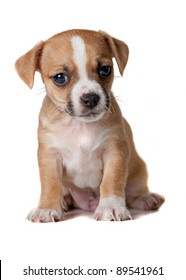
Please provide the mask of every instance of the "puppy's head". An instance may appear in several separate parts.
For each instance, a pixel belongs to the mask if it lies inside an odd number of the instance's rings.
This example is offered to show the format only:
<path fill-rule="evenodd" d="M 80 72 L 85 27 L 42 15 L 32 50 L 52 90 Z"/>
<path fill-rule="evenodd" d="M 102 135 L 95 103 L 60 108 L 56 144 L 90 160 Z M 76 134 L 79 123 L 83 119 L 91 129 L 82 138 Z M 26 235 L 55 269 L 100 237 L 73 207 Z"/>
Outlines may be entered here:
<path fill-rule="evenodd" d="M 128 59 L 128 46 L 123 42 L 110 36 L 102 31 L 98 32 L 85 30 L 72 30 L 60 33 L 54 36 L 47 41 L 41 42 L 28 52 L 17 60 L 16 65 L 17 72 L 23 81 L 31 88 L 33 87 L 35 70 L 41 73 L 43 81 L 45 85 L 47 94 L 59 109 L 82 121 L 89 122 L 95 121 L 101 118 L 108 109 L 110 104 L 111 88 L 114 76 L 113 69 L 113 63 L 112 58 L 115 58 L 121 74 L 122 75 Z"/>

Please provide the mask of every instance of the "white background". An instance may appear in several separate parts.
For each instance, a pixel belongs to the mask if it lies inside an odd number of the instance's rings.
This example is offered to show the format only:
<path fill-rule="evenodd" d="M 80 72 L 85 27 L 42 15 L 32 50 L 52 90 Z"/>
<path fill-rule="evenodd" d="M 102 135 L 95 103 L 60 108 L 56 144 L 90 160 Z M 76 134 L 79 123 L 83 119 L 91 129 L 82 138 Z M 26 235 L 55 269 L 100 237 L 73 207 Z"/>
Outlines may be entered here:
<path fill-rule="evenodd" d="M 186 92 L 186 7 L 184 1 L 134 0 L 71 1 L 67 0 L 8 1 L 1 1 L 0 9 L 0 110 L 0 253 L 2 264 L 2 279 L 69 279 L 60 277 L 23 276 L 21 271 L 29 265 L 36 268 L 43 266 L 50 268 L 67 267 L 101 268 L 114 269 L 118 266 L 163 266 L 165 276 L 153 276 L 153 279 L 183 279 L 185 262 L 185 216 L 186 182 L 185 178 L 186 106 L 185 98 Z M 137 149 L 147 163 L 149 171 L 149 185 L 152 190 L 163 194 L 167 200 L 158 213 L 140 216 L 132 221 L 118 223 L 96 222 L 91 215 L 83 215 L 55 224 L 33 224 L 24 219 L 31 208 L 37 206 L 40 189 L 37 162 L 37 124 L 39 109 L 44 96 L 42 84 L 37 75 L 34 89 L 30 91 L 18 77 L 14 69 L 14 61 L 39 41 L 44 40 L 56 33 L 73 28 L 103 30 L 128 44 L 130 51 L 130 58 L 123 78 L 115 78 L 113 89 L 125 116 L 132 126 Z M 101 278 L 104 279 L 152 279 L 152 277 L 139 276 L 129 277 L 110 275 Z M 101 279 L 97 276 L 89 276 L 84 279 Z M 72 279 L 83 279 L 82 277 L 68 277 Z"/>

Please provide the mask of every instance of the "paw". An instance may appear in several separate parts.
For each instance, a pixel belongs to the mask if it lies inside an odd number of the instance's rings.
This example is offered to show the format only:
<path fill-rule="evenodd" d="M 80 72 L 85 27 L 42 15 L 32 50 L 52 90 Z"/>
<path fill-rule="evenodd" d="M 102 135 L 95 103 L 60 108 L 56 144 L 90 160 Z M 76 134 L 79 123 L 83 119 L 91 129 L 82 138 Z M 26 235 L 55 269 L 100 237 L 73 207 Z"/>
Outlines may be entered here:
<path fill-rule="evenodd" d="M 31 210 L 27 217 L 28 220 L 34 222 L 38 222 L 42 223 L 47 222 L 54 222 L 62 220 L 63 214 L 62 210 L 49 209 L 35 208 Z"/>
<path fill-rule="evenodd" d="M 154 193 L 148 193 L 139 197 L 132 202 L 131 207 L 136 209 L 145 210 L 155 210 L 159 209 L 159 207 L 163 204 L 165 200 L 164 197 L 158 194 Z"/>
<path fill-rule="evenodd" d="M 115 197 L 111 197 L 105 198 L 100 199 L 100 202 L 95 212 L 95 219 L 99 221 L 120 221 L 132 219 L 132 218 L 129 211 L 127 209 L 125 205 L 125 201 L 123 198 L 114 196 Z"/>

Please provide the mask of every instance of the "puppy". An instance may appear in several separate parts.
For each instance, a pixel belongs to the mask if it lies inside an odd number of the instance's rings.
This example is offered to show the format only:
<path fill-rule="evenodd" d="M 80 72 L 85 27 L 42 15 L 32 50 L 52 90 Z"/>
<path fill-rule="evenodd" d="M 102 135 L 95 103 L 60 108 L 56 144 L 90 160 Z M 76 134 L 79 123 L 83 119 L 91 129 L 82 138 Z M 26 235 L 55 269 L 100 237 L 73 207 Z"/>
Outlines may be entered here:
<path fill-rule="evenodd" d="M 52 222 L 62 220 L 65 211 L 74 207 L 90 211 L 95 211 L 95 219 L 107 221 L 122 221 L 132 218 L 127 207 L 145 210 L 156 210 L 163 204 L 164 198 L 160 195 L 149 191 L 147 184 L 147 172 L 145 163 L 136 152 L 129 123 L 122 117 L 120 109 L 111 90 L 114 76 L 113 59 L 115 57 L 121 76 L 127 63 L 129 51 L 125 43 L 101 31 L 97 32 L 88 30 L 70 30 L 56 35 L 46 41 L 40 42 L 28 52 L 17 60 L 16 69 L 21 79 L 31 88 L 33 87 L 35 71 L 39 71 L 46 88 L 46 95 L 44 99 L 39 118 L 38 139 L 39 144 L 38 157 L 41 185 L 41 193 L 38 208 L 32 209 L 28 216 L 29 220 L 35 222 Z"/>

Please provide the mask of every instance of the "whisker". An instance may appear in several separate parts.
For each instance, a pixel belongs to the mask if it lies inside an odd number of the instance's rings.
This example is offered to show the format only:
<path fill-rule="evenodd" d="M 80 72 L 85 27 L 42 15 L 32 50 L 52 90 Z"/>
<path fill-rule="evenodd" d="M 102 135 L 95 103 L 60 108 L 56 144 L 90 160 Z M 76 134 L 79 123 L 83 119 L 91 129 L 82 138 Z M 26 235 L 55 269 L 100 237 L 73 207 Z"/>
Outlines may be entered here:
<path fill-rule="evenodd" d="M 41 87 L 37 90 L 46 90 L 45 85 L 44 87 Z"/>
<path fill-rule="evenodd" d="M 122 76 L 114 76 L 114 79 L 122 78 Z"/>
<path fill-rule="evenodd" d="M 121 96 L 113 95 L 109 97 L 105 100 L 108 101 L 109 101 L 109 108 L 106 108 L 105 106 L 105 108 L 109 114 L 114 114 L 112 115 L 116 116 L 116 112 L 114 108 L 114 106 L 113 106 L 111 101 L 113 100 L 111 99 L 116 99 L 118 101 L 123 104 L 125 104 L 125 103 L 122 98 Z"/>
<path fill-rule="evenodd" d="M 107 112 L 109 114 L 115 115 L 115 111 L 113 105 L 110 103 L 109 107 L 105 106 L 104 108 Z"/>
<path fill-rule="evenodd" d="M 112 104 L 110 106 L 110 113 L 114 115 L 115 117 L 116 113 L 115 110 Z"/>
<path fill-rule="evenodd" d="M 115 96 L 115 99 L 123 104 L 125 104 L 125 103 L 121 96 Z"/>
<path fill-rule="evenodd" d="M 44 93 L 46 94 L 46 89 L 47 88 L 43 87 L 38 89 L 37 90 L 35 93 L 35 95 L 40 95 Z"/>
<path fill-rule="evenodd" d="M 74 115 L 74 114 L 73 110 L 70 110 L 66 108 L 64 108 L 65 112 L 69 114 L 70 115 Z"/>

